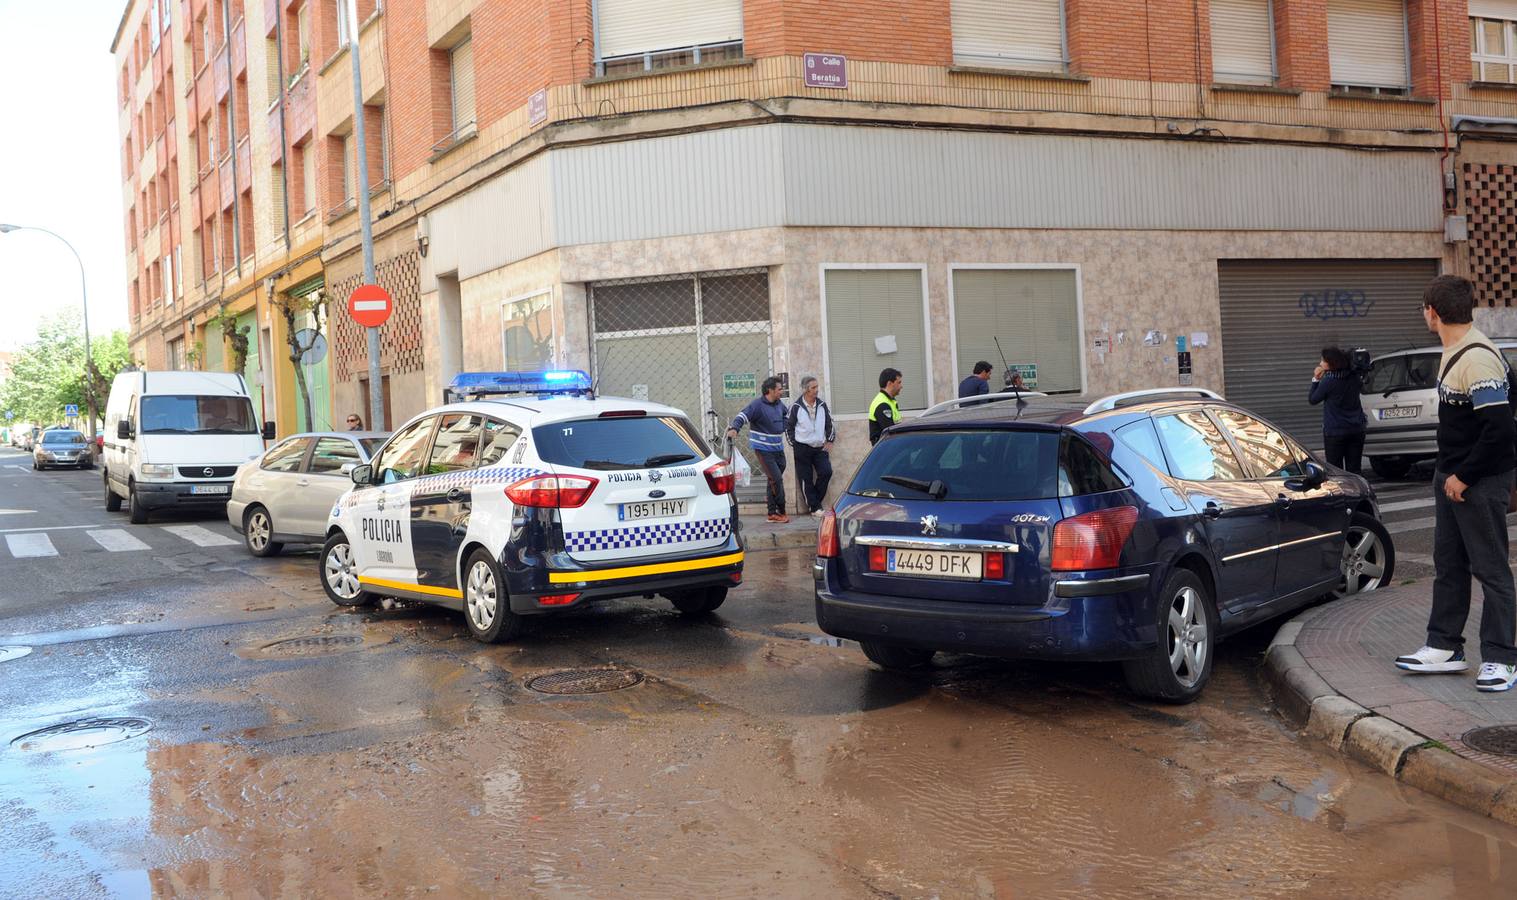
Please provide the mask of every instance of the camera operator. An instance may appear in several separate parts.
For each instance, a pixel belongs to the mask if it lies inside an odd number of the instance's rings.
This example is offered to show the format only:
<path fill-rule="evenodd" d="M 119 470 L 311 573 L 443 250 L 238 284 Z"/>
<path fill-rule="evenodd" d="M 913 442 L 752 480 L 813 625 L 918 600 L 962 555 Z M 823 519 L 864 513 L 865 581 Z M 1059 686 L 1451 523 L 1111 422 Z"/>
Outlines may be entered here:
<path fill-rule="evenodd" d="M 1321 360 L 1314 371 L 1308 400 L 1312 405 L 1323 404 L 1323 431 L 1325 455 L 1328 463 L 1356 474 L 1360 472 L 1367 422 L 1360 400 L 1362 381 L 1360 374 L 1352 364 L 1349 354 L 1339 347 L 1333 346 L 1321 350 Z"/>

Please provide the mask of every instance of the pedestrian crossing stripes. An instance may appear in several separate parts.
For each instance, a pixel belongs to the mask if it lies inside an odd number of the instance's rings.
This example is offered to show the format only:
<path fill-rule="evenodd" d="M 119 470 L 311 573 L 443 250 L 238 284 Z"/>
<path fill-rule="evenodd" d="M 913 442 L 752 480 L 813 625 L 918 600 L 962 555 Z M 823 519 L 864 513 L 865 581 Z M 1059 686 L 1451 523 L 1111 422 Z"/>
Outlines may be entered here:
<path fill-rule="evenodd" d="M 238 545 L 238 541 L 224 535 L 217 534 L 203 527 L 194 525 L 182 525 L 178 526 L 162 526 L 163 530 L 201 547 L 220 546 L 231 546 Z"/>
<path fill-rule="evenodd" d="M 107 551 L 116 552 L 136 551 L 150 549 L 148 545 L 123 529 L 105 529 L 101 530 L 91 530 L 86 533 L 97 543 Z"/>
<path fill-rule="evenodd" d="M 6 535 L 5 540 L 11 555 L 17 558 L 49 557 L 58 555 L 57 551 L 46 533 L 24 533 Z"/>
<path fill-rule="evenodd" d="M 83 553 L 136 553 L 152 551 L 162 554 L 173 554 L 193 548 L 239 547 L 242 543 L 232 532 L 199 525 L 179 525 L 148 527 L 113 527 L 103 524 L 92 525 L 58 526 L 29 529 L 0 530 L 0 559 L 33 559 L 53 557 L 68 558 Z"/>

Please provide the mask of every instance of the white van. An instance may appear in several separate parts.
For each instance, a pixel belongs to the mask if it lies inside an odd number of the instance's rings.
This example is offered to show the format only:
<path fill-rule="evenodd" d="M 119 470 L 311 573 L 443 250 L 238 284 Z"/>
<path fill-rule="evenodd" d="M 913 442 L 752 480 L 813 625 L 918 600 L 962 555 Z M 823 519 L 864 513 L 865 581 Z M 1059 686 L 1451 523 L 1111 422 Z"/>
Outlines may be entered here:
<path fill-rule="evenodd" d="M 106 409 L 104 453 L 101 460 L 106 510 L 119 511 L 124 500 L 128 503 L 132 523 L 145 523 L 152 510 L 171 508 L 206 508 L 220 513 L 229 499 L 237 467 L 263 453 L 265 440 L 273 439 L 274 423 L 266 422 L 260 431 L 244 378 L 236 373 L 138 370 L 120 373 L 114 380 Z"/>

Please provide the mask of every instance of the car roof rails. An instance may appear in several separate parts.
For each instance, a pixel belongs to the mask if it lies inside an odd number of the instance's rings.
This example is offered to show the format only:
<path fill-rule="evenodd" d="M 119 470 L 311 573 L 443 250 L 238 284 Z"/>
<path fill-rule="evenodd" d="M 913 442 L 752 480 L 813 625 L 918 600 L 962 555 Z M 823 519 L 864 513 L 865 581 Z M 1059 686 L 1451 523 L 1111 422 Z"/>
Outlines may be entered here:
<path fill-rule="evenodd" d="M 964 407 L 1014 400 L 1025 400 L 1031 398 L 1045 398 L 1048 394 L 1035 391 L 1010 391 L 998 393 L 984 394 L 941 402 L 930 407 L 921 414 L 923 417 Z"/>
<path fill-rule="evenodd" d="M 1193 388 L 1176 387 L 1172 388 L 1154 388 L 1115 394 L 1104 397 L 1090 404 L 1083 412 L 1087 415 L 1113 410 L 1121 406 L 1162 399 L 1200 398 L 1218 400 L 1225 399 L 1219 394 L 1206 388 Z"/>

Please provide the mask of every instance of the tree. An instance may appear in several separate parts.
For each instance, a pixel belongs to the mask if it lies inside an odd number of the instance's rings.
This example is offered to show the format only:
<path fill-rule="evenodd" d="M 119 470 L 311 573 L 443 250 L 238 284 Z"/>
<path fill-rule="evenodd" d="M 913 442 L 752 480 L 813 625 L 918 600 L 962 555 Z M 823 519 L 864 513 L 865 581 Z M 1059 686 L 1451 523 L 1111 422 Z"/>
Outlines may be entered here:
<path fill-rule="evenodd" d="M 285 334 L 303 408 L 307 428 L 314 428 L 313 405 L 302 359 L 316 346 L 324 331 L 328 303 L 325 289 L 318 289 L 296 297 L 282 292 L 274 302 L 285 322 Z M 297 321 L 306 314 L 311 315 L 312 325 L 311 329 L 297 329 Z M 302 340 L 302 331 L 308 336 Z"/>
<path fill-rule="evenodd" d="M 78 311 L 70 309 L 44 320 L 39 327 L 37 338 L 23 347 L 13 359 L 11 375 L 0 388 L 0 410 L 12 411 L 17 419 L 39 423 L 58 421 L 67 404 L 85 405 L 85 360 L 82 320 Z M 92 342 L 93 369 L 90 378 L 97 404 L 103 407 L 115 375 L 131 362 L 126 333 L 117 331 Z"/>
<path fill-rule="evenodd" d="M 224 339 L 230 344 L 232 365 L 229 372 L 244 373 L 250 348 L 251 324 L 238 328 L 236 315 L 228 311 L 227 307 L 223 304 L 216 315 L 207 320 L 208 327 L 219 328 Z"/>

